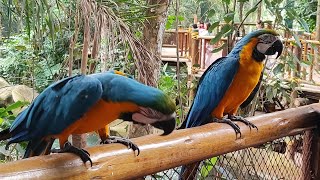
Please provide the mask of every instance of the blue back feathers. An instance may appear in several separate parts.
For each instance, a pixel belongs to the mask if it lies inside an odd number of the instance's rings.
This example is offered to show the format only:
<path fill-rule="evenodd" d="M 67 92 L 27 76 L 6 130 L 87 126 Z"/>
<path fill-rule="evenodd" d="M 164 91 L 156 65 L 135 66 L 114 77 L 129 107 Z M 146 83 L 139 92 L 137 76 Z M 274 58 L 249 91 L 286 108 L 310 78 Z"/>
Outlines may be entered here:
<path fill-rule="evenodd" d="M 90 76 L 98 79 L 102 83 L 104 91 L 103 92 L 102 97 L 105 101 L 120 102 L 133 102 L 140 106 L 149 107 L 165 114 L 172 114 L 175 110 L 175 105 L 171 99 L 165 94 L 160 90 L 140 83 L 130 78 L 126 78 L 122 76 L 112 74 L 104 73 L 100 73 L 91 75 Z"/>
<path fill-rule="evenodd" d="M 82 75 L 66 78 L 53 84 L 44 90 L 34 101 L 28 108 L 18 115 L 16 119 L 10 127 L 10 131 L 13 135 L 9 142 L 11 143 L 30 140 L 39 137 L 61 133 L 64 129 L 77 120 L 93 105 L 100 99 L 102 92 L 102 87 L 100 82 L 96 79 L 86 76 L 80 76 Z"/>

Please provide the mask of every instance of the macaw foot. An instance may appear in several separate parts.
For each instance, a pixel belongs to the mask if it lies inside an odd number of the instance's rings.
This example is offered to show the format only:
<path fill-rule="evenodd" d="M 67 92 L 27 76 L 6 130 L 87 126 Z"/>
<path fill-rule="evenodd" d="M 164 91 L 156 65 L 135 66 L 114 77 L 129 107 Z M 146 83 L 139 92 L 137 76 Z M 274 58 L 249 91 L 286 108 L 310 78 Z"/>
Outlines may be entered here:
<path fill-rule="evenodd" d="M 84 163 L 86 163 L 88 160 L 90 163 L 92 168 L 92 160 L 90 158 L 90 154 L 86 150 L 78 148 L 74 146 L 72 146 L 70 142 L 67 142 L 63 145 L 65 146 L 61 149 L 52 149 L 51 152 L 54 153 L 63 153 L 67 152 L 75 154 L 81 158 Z"/>
<path fill-rule="evenodd" d="M 241 138 L 241 136 L 240 127 L 229 119 L 225 118 L 220 119 L 216 118 L 213 118 L 213 122 L 221 123 L 225 123 L 229 124 L 235 131 L 236 135 L 236 138 L 239 133 Z"/>
<path fill-rule="evenodd" d="M 252 123 L 244 118 L 240 116 L 237 116 L 229 114 L 228 117 L 230 120 L 234 121 L 238 121 L 242 122 L 248 126 L 249 126 L 250 130 L 252 129 L 250 128 L 256 128 L 258 130 L 257 126 Z"/>
<path fill-rule="evenodd" d="M 131 149 L 135 152 L 137 149 L 137 157 L 140 153 L 140 150 L 138 146 L 128 139 L 114 136 L 110 136 L 106 139 L 101 141 L 103 142 L 100 143 L 107 144 L 116 143 L 120 143 L 126 146 L 130 149 Z"/>

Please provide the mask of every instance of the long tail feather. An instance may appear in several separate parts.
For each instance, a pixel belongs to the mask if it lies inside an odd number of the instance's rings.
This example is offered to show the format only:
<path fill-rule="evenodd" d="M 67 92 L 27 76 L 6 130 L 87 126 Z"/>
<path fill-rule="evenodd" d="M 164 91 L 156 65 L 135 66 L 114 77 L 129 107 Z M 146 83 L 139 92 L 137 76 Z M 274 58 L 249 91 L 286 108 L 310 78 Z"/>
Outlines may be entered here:
<path fill-rule="evenodd" d="M 23 158 L 33 157 L 34 156 L 45 155 L 49 154 L 53 143 L 54 139 L 49 139 L 51 140 L 33 140 L 29 142 L 27 147 Z"/>

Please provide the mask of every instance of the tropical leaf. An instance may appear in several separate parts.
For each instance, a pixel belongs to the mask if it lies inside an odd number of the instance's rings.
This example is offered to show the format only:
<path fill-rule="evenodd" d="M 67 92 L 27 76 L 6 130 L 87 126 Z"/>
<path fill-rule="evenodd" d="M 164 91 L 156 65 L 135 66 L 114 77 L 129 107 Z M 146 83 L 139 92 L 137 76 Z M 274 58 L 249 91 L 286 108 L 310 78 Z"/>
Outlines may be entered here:
<path fill-rule="evenodd" d="M 209 27 L 208 32 L 210 32 L 211 33 L 214 29 L 218 27 L 220 23 L 220 21 L 216 21 L 218 22 L 215 22 Z"/>
<path fill-rule="evenodd" d="M 29 102 L 24 102 L 18 101 L 10 105 L 6 108 L 6 111 L 11 111 L 15 109 L 20 108 L 24 106 L 29 104 Z"/>
<path fill-rule="evenodd" d="M 249 16 L 251 13 L 255 12 L 258 7 L 256 6 L 250 9 L 250 10 L 246 12 L 245 16 Z"/>
<path fill-rule="evenodd" d="M 212 157 L 214 158 L 209 159 L 205 161 L 204 160 L 204 165 L 202 166 L 200 171 L 202 179 L 203 178 L 209 177 L 208 176 L 210 172 L 211 172 L 215 165 L 218 159 L 217 157 Z"/>
<path fill-rule="evenodd" d="M 229 22 L 234 20 L 234 17 L 235 13 L 233 12 L 229 13 L 228 13 L 223 16 L 225 17 L 223 17 L 225 22 L 228 23 L 229 23 Z"/>
<path fill-rule="evenodd" d="M 215 48 L 210 52 L 214 53 L 218 52 L 225 48 L 227 45 L 227 43 L 224 43 L 224 44 L 218 47 L 219 48 Z"/>
<path fill-rule="evenodd" d="M 207 17 L 210 18 L 214 16 L 216 12 L 215 9 L 212 9 L 207 12 Z"/>

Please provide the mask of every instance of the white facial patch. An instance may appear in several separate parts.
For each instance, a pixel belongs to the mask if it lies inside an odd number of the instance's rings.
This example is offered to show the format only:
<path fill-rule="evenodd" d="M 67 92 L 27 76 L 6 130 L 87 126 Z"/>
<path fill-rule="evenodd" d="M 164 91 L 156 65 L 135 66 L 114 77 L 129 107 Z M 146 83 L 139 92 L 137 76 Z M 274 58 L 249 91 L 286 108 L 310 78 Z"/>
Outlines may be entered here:
<path fill-rule="evenodd" d="M 145 124 L 151 124 L 157 122 L 157 119 L 150 118 L 145 116 L 142 114 L 138 113 L 134 113 L 132 116 L 132 119 L 137 122 Z"/>
<path fill-rule="evenodd" d="M 272 46 L 274 42 L 278 40 L 278 37 L 275 36 L 270 34 L 263 34 L 258 37 L 259 41 L 257 45 L 257 49 L 260 53 L 265 54 L 268 49 Z"/>
<path fill-rule="evenodd" d="M 176 113 L 175 112 L 169 115 L 166 115 L 162 113 L 157 111 L 150 108 L 140 107 L 140 111 L 132 115 L 132 119 L 137 122 L 139 122 L 145 124 L 151 124 L 160 121 L 164 121 L 169 120 L 176 117 Z"/>

